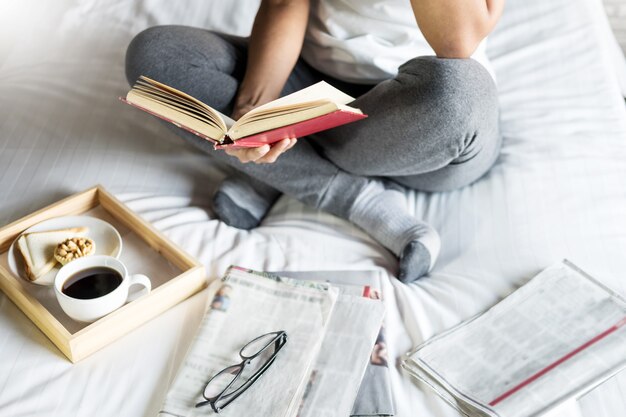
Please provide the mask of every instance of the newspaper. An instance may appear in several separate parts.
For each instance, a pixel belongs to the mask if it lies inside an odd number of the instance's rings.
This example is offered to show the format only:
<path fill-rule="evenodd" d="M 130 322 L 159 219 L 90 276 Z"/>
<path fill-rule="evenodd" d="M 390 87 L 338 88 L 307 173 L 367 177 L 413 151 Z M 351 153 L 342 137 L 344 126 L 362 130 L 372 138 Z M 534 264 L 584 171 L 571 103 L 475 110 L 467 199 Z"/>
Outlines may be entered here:
<path fill-rule="evenodd" d="M 387 351 L 387 342 L 385 338 L 385 330 L 383 325 L 378 333 L 368 366 L 364 375 L 350 415 L 354 417 L 387 416 L 393 416 L 395 412 L 393 401 Z"/>
<path fill-rule="evenodd" d="M 384 313 L 384 307 L 381 302 L 360 296 L 356 297 L 350 295 L 340 294 L 332 316 L 327 333 L 311 375 L 298 417 L 345 417 L 349 415 L 353 405 L 379 329 L 381 325 Z"/>
<path fill-rule="evenodd" d="M 210 377 L 226 367 L 241 362 L 238 351 L 249 341 L 265 333 L 283 330 L 287 332 L 288 340 L 274 362 L 257 382 L 219 413 L 223 417 L 238 417 L 252 413 L 259 417 L 292 417 L 297 413 L 307 381 L 325 335 L 339 291 L 324 283 L 314 283 L 256 273 L 232 266 L 221 281 L 216 281 L 210 288 L 215 294 L 187 355 L 168 392 L 159 415 L 184 417 L 205 416 L 213 413 L 209 406 L 195 409 L 195 404 L 203 399 L 202 392 Z"/>
<path fill-rule="evenodd" d="M 525 285 L 486 312 L 428 341 L 409 354 L 403 365 L 406 370 L 435 390 L 447 401 L 466 416 L 528 417 L 540 415 L 571 398 L 576 398 L 608 379 L 626 366 L 626 300 L 594 280 L 567 260 L 543 271 Z"/>
<path fill-rule="evenodd" d="M 316 398 L 315 390 L 325 393 L 326 398 L 320 402 L 308 401 L 304 406 L 300 417 L 311 416 L 336 416 L 345 417 L 349 415 L 362 417 L 369 416 L 391 416 L 395 414 L 392 396 L 390 376 L 387 359 L 387 350 L 384 327 L 380 325 L 374 341 L 369 330 L 365 324 L 365 317 L 372 314 L 376 315 L 376 311 L 363 311 L 362 318 L 353 324 L 352 332 L 360 337 L 350 339 L 362 345 L 367 345 L 365 332 L 368 332 L 370 352 L 365 360 L 344 361 L 338 360 L 336 365 L 330 361 L 325 364 L 347 375 L 351 374 L 350 384 L 345 383 L 347 376 L 342 379 L 342 389 L 337 389 L 336 383 L 330 377 L 324 381 L 316 380 L 317 388 L 313 382 L 306 399 Z M 382 272 L 374 270 L 362 271 L 299 271 L 277 272 L 278 275 L 314 281 L 326 281 L 340 288 L 342 294 L 382 300 Z M 329 407 L 325 404 L 346 404 L 352 402 L 352 409 L 347 411 L 342 407 Z M 338 328 L 337 332 L 350 333 L 349 322 L 344 322 L 343 329 Z M 340 348 L 331 352 L 338 354 L 338 359 L 346 355 Z M 353 392 L 354 382 L 358 388 L 358 393 Z M 359 386 L 357 379 L 362 375 Z M 330 336 L 332 325 L 327 332 Z M 364 362 L 367 366 L 363 374 Z M 328 388 L 324 388 L 324 382 L 328 384 Z M 351 350 L 347 346 L 345 350 Z"/>

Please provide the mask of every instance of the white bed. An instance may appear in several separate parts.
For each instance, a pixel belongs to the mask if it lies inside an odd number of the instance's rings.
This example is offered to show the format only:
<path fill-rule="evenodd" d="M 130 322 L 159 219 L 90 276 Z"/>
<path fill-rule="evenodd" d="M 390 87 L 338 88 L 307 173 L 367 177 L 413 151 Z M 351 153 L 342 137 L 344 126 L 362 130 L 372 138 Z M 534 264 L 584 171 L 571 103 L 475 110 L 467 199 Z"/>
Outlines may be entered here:
<path fill-rule="evenodd" d="M 407 287 L 391 277 L 384 287 L 394 395 L 398 416 L 444 417 L 458 415 L 429 391 L 411 381 L 400 369 L 397 359 L 414 345 L 488 307 L 543 268 L 565 256 L 626 296 L 626 110 L 619 86 L 626 76 L 624 61 L 608 31 L 599 0 L 508 0 L 504 17 L 487 45 L 499 83 L 505 143 L 498 163 L 482 181 L 461 190 L 443 194 L 408 193 L 411 209 L 440 230 L 444 249 L 433 275 Z M 124 93 L 123 53 L 132 35 L 147 26 L 164 23 L 182 23 L 245 34 L 255 12 L 256 0 L 232 2 L 191 0 L 175 2 L 164 0 L 64 1 L 27 0 L 0 4 L 0 226 L 73 192 L 101 183 L 206 265 L 209 277 L 217 277 L 232 263 L 265 270 L 300 270 L 383 269 L 395 273 L 394 257 L 348 223 L 310 209 L 289 198 L 281 198 L 261 227 L 251 232 L 238 231 L 213 219 L 208 198 L 224 172 L 156 122 L 118 103 L 117 96 Z M 4 295 L 0 293 L 0 416 L 154 416 L 198 324 L 205 300 L 202 292 L 78 364 L 72 365 Z M 570 402 L 553 414 L 571 417 L 618 417 L 626 415 L 626 375 L 622 373 L 576 402 Z"/>

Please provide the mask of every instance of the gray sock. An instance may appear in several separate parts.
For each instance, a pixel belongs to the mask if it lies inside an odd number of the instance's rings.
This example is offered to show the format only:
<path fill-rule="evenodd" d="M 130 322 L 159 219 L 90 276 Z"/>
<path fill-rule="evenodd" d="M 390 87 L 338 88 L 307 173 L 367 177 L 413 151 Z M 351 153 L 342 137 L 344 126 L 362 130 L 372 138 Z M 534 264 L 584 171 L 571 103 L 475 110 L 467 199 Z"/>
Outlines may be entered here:
<path fill-rule="evenodd" d="M 236 228 L 248 230 L 257 226 L 281 194 L 278 190 L 246 175 L 236 173 L 226 178 L 213 196 L 213 208 L 218 217 L 227 224 Z"/>
<path fill-rule="evenodd" d="M 403 282 L 407 283 L 415 280 L 426 274 L 432 269 L 440 250 L 440 239 L 438 233 L 426 223 L 420 221 L 408 212 L 404 195 L 397 189 L 386 189 L 379 181 L 371 181 L 361 192 L 355 201 L 350 211 L 349 220 L 356 224 L 367 232 L 380 243 L 399 257 L 399 279 Z"/>

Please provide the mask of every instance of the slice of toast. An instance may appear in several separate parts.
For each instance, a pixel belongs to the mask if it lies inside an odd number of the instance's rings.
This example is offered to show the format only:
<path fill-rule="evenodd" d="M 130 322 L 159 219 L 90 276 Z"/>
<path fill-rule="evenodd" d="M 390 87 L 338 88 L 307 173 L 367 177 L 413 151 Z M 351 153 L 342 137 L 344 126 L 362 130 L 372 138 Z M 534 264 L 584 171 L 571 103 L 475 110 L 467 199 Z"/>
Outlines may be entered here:
<path fill-rule="evenodd" d="M 48 231 L 24 233 L 18 238 L 17 247 L 23 258 L 25 273 L 30 280 L 34 281 L 48 272 L 54 267 L 57 262 L 54 256 L 54 250 L 59 243 L 71 237 L 82 236 L 88 231 L 88 227 L 76 227 L 72 228 L 62 229 Z"/>

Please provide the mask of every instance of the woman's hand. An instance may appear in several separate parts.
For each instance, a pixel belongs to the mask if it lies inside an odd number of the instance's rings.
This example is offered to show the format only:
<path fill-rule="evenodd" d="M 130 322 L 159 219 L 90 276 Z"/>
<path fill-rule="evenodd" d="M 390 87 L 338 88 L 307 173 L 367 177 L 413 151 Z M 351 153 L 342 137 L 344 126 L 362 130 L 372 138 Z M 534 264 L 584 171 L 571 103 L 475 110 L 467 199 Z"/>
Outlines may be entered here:
<path fill-rule="evenodd" d="M 227 154 L 238 158 L 240 162 L 244 163 L 253 162 L 258 164 L 261 163 L 274 163 L 280 155 L 288 150 L 296 144 L 297 139 L 284 139 L 271 145 L 264 145 L 260 147 L 252 148 L 225 149 Z"/>
<path fill-rule="evenodd" d="M 251 162 L 258 163 L 274 163 L 280 155 L 288 150 L 295 145 L 297 139 L 284 139 L 269 145 L 264 145 L 260 147 L 250 148 L 224 149 L 227 154 L 238 158 L 240 162 L 245 163 Z M 246 97 L 246 89 L 242 88 L 239 93 L 236 99 L 232 117 L 236 120 L 254 108 L 266 102 L 271 101 L 272 97 L 267 97 L 258 99 L 254 102 Z"/>

